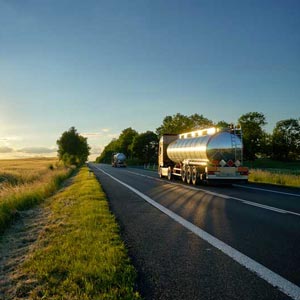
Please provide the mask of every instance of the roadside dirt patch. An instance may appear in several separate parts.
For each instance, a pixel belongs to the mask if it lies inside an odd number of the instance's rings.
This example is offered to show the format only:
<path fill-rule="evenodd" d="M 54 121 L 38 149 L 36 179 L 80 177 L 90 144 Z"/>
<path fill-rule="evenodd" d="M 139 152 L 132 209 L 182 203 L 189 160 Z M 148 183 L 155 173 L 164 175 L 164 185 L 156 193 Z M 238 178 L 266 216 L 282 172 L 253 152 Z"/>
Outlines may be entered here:
<path fill-rule="evenodd" d="M 50 213 L 50 209 L 45 207 L 43 205 L 26 211 L 18 212 L 18 218 L 9 229 L 7 229 L 0 239 L 0 300 L 23 299 L 28 299 L 28 294 L 34 286 L 34 282 L 27 275 L 20 272 L 18 267 L 22 264 L 34 247 L 39 235 L 44 228 L 47 222 Z"/>
<path fill-rule="evenodd" d="M 4 300 L 29 299 L 29 293 L 36 287 L 37 283 L 27 274 L 22 273 L 20 266 L 38 245 L 37 241 L 39 236 L 47 231 L 47 225 L 49 222 L 49 216 L 51 215 L 51 211 L 47 203 L 51 198 L 44 201 L 44 203 L 29 210 L 17 212 L 16 220 L 14 222 L 0 237 L 0 300 Z M 64 182 L 61 189 L 57 193 L 61 192 L 72 183 L 73 178 L 71 177 Z"/>

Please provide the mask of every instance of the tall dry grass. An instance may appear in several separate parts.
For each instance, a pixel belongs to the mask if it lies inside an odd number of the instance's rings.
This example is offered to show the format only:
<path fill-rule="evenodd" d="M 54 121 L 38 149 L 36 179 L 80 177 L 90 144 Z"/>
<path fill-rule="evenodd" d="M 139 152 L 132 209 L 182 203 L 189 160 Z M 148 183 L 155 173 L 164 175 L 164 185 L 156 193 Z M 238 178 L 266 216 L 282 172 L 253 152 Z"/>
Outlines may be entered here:
<path fill-rule="evenodd" d="M 257 169 L 251 169 L 250 171 L 249 180 L 250 182 L 265 183 L 278 185 L 294 187 L 300 187 L 300 176 L 291 172 L 292 173 L 275 172 Z"/>
<path fill-rule="evenodd" d="M 44 159 L 5 160 L 0 161 L 0 233 L 4 230 L 14 218 L 19 210 L 27 209 L 40 202 L 54 193 L 58 188 L 64 179 L 65 179 L 71 174 L 71 170 L 66 168 L 58 163 L 56 158 L 50 159 L 46 158 Z"/>

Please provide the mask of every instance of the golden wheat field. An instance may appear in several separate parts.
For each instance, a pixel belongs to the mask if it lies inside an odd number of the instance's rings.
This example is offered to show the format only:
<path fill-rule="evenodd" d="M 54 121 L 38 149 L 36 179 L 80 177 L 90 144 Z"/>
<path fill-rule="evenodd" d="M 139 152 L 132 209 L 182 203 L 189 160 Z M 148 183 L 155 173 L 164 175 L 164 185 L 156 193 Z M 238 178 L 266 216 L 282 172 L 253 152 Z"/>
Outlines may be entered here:
<path fill-rule="evenodd" d="M 42 184 L 47 182 L 50 178 L 66 170 L 59 163 L 57 158 L 31 158 L 29 159 L 1 160 L 0 161 L 0 202 L 6 196 L 13 193 L 19 193 L 25 190 L 34 188 Z"/>
<path fill-rule="evenodd" d="M 70 175 L 71 170 L 65 167 L 59 162 L 57 158 L 32 158 L 30 159 L 0 160 L 0 232 L 7 226 L 16 211 L 26 209 L 40 202 L 51 195 L 56 191 L 62 181 Z"/>

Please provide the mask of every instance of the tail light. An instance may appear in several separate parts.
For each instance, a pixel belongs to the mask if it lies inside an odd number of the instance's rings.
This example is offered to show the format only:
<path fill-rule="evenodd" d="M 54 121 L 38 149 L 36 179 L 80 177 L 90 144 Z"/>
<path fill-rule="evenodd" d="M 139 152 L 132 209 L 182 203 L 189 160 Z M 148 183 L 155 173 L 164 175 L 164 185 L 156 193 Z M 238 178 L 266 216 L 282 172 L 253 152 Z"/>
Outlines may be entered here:
<path fill-rule="evenodd" d="M 241 175 L 249 175 L 249 171 L 247 167 L 240 167 L 239 166 L 238 171 L 240 174 Z"/>
<path fill-rule="evenodd" d="M 216 167 L 209 166 L 211 167 L 207 167 L 206 170 L 207 174 L 210 175 L 215 175 L 216 172 L 218 172 L 218 168 Z"/>

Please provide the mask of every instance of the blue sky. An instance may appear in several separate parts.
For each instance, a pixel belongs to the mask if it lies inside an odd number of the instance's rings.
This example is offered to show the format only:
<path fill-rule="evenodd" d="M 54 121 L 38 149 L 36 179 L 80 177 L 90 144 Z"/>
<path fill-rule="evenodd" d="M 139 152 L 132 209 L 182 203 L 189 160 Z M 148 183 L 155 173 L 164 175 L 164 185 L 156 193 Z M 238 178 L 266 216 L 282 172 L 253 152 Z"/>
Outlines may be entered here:
<path fill-rule="evenodd" d="M 74 125 L 80 133 L 86 135 L 94 153 L 99 154 L 101 150 L 113 137 L 117 137 L 124 128 L 131 127 L 140 132 L 157 129 L 165 116 L 180 113 L 187 115 L 198 113 L 214 121 L 236 122 L 241 115 L 253 111 L 262 112 L 266 117 L 268 124 L 265 129 L 271 132 L 278 120 L 300 117 L 300 4 L 299 0 L 204 1 L 132 0 L 128 1 L 24 0 L 0 0 L 0 158 L 34 155 L 52 155 L 61 133 Z"/>

